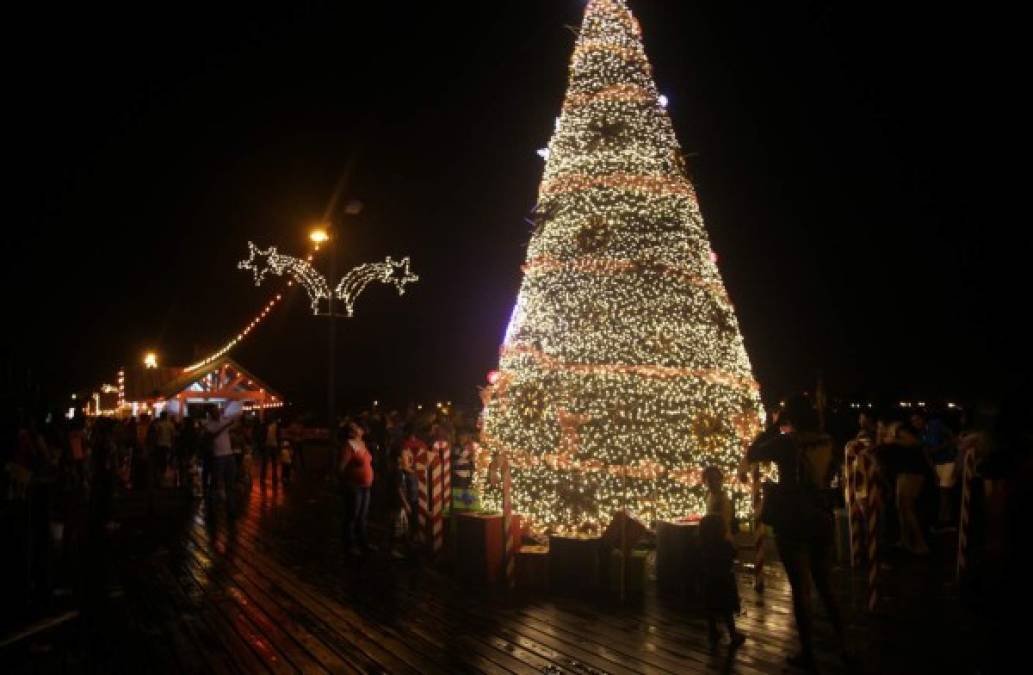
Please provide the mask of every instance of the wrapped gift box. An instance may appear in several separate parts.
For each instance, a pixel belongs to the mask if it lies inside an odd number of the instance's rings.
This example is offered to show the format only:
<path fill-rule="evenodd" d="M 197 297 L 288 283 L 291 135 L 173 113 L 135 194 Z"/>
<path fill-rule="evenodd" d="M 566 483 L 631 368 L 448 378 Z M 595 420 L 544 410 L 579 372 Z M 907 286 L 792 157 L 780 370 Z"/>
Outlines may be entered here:
<path fill-rule="evenodd" d="M 456 546 L 455 550 L 456 568 L 462 579 L 477 584 L 492 584 L 501 580 L 503 557 L 502 514 L 457 512 L 453 515 L 456 525 Z M 521 538 L 521 516 L 514 515 L 511 535 L 513 542 L 512 551 L 518 551 Z"/>
<path fill-rule="evenodd" d="M 544 590 L 548 588 L 548 574 L 549 550 L 547 546 L 537 545 L 524 545 L 519 550 L 516 563 L 516 581 L 518 588 L 528 590 Z"/>
<path fill-rule="evenodd" d="M 642 594 L 645 590 L 647 559 L 649 551 L 645 550 L 631 550 L 625 572 L 626 585 L 625 590 L 628 595 L 635 595 Z M 621 589 L 620 581 L 622 552 L 618 549 L 612 549 L 608 559 L 607 582 L 607 589 L 614 593 L 619 593 Z"/>
<path fill-rule="evenodd" d="M 696 596 L 699 590 L 701 567 L 699 544 L 699 521 L 686 521 L 670 522 L 662 521 L 657 524 L 656 570 L 658 590 L 662 593 L 685 599 Z"/>
<path fill-rule="evenodd" d="M 550 589 L 554 592 L 577 594 L 588 594 L 599 590 L 600 583 L 600 556 L 602 547 L 600 538 L 588 538 L 549 536 L 549 573 Z"/>

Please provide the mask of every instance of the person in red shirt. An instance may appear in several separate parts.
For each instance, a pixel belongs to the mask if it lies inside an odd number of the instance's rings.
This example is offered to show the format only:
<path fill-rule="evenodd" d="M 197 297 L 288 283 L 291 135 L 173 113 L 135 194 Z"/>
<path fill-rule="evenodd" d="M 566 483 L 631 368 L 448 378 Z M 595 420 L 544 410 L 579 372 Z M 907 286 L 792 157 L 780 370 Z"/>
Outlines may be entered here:
<path fill-rule="evenodd" d="M 350 555 L 359 555 L 363 552 L 377 549 L 368 543 L 367 524 L 373 478 L 372 456 L 364 441 L 365 430 L 356 422 L 352 421 L 347 424 L 347 439 L 338 452 L 337 469 L 343 491 L 345 511 L 343 538 L 345 549 Z"/>

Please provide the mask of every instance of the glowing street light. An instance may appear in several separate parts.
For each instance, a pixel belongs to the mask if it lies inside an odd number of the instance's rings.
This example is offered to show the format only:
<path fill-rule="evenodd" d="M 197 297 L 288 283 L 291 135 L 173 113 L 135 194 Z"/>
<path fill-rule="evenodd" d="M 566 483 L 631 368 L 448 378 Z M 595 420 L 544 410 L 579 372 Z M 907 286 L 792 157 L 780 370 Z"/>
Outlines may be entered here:
<path fill-rule="evenodd" d="M 145 368 L 151 369 L 155 369 L 158 367 L 157 356 L 155 352 L 147 352 L 144 357 L 144 361 Z"/>
<path fill-rule="evenodd" d="M 309 238 L 314 244 L 319 245 L 329 240 L 330 236 L 327 229 L 320 227 L 312 230 L 309 234 Z"/>

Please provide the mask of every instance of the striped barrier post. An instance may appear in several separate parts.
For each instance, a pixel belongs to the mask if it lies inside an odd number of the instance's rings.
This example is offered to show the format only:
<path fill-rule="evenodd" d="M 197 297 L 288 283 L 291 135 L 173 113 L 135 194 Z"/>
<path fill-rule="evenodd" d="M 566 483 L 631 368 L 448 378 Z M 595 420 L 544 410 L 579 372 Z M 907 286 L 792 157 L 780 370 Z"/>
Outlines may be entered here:
<path fill-rule="evenodd" d="M 415 455 L 414 460 L 417 477 L 418 492 L 417 531 L 417 544 L 426 544 L 429 518 L 428 469 L 428 454 L 425 448 L 420 448 Z"/>
<path fill-rule="evenodd" d="M 441 453 L 442 467 L 442 491 L 444 500 L 444 512 L 451 515 L 452 505 L 452 494 L 451 479 L 452 469 L 451 448 L 449 443 L 445 442 L 444 446 Z"/>
<path fill-rule="evenodd" d="M 857 442 L 849 442 L 846 447 L 846 453 L 844 469 L 844 483 L 845 499 L 847 508 L 850 543 L 851 567 L 855 568 L 860 566 L 862 553 L 863 514 L 858 496 L 858 487 L 863 478 L 859 458 Z"/>
<path fill-rule="evenodd" d="M 510 467 L 508 458 L 503 454 L 501 467 L 503 483 L 503 518 L 502 525 L 503 547 L 503 579 L 507 588 L 513 588 L 515 581 L 515 569 L 516 557 L 513 544 L 512 518 L 511 480 Z"/>
<path fill-rule="evenodd" d="M 442 464 L 440 458 L 436 453 L 432 453 L 429 464 L 429 497 L 430 553 L 435 556 L 442 550 L 444 541 L 443 516 L 442 512 L 443 502 L 441 475 Z"/>
<path fill-rule="evenodd" d="M 863 465 L 863 476 L 867 489 L 867 523 L 868 555 L 868 611 L 875 611 L 878 600 L 879 570 L 878 539 L 879 517 L 882 506 L 882 499 L 880 486 L 876 477 L 876 469 L 871 453 L 865 453 L 861 456 Z"/>
<path fill-rule="evenodd" d="M 974 448 L 969 448 L 964 454 L 962 493 L 959 518 L 957 563 L 957 576 L 960 581 L 968 566 L 968 560 L 967 553 L 971 531 L 971 516 L 970 511 L 971 507 L 972 485 L 975 473 L 975 457 Z"/>

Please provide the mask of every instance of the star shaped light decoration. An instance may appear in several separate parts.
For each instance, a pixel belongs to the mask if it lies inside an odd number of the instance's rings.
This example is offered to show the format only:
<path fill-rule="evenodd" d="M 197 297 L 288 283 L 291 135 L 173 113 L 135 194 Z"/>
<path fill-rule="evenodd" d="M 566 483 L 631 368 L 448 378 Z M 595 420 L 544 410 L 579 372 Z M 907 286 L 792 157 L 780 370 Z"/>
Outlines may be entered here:
<path fill-rule="evenodd" d="M 343 302 L 348 316 L 353 315 L 355 301 L 369 283 L 376 281 L 387 284 L 393 284 L 400 295 L 404 295 L 406 285 L 417 281 L 419 277 L 410 273 L 410 260 L 408 256 L 397 262 L 389 256 L 381 263 L 368 263 L 354 268 L 340 280 L 335 290 L 336 297 Z"/>
<path fill-rule="evenodd" d="M 288 274 L 308 292 L 314 315 L 320 313 L 320 303 L 330 298 L 331 291 L 326 278 L 311 265 L 308 261 L 280 254 L 275 246 L 262 250 L 249 241 L 249 257 L 239 262 L 237 268 L 252 271 L 256 286 L 260 286 L 266 274 L 271 272 L 280 276 Z M 356 299 L 370 282 L 375 281 L 394 284 L 400 295 L 404 295 L 405 285 L 417 281 L 419 277 L 411 273 L 409 256 L 397 261 L 388 256 L 384 262 L 359 265 L 342 277 L 333 292 L 335 297 L 343 301 L 348 317 L 352 316 Z"/>
<path fill-rule="evenodd" d="M 419 280 L 419 276 L 412 274 L 410 270 L 410 258 L 406 257 L 399 261 L 394 261 L 389 255 L 385 262 L 386 270 L 382 282 L 394 284 L 400 295 L 404 295 L 406 285 L 415 282 Z"/>
<path fill-rule="evenodd" d="M 264 250 L 259 249 L 254 243 L 249 241 L 248 243 L 249 251 L 249 257 L 245 260 L 239 261 L 237 265 L 239 269 L 252 271 L 255 281 L 255 286 L 260 286 L 266 273 L 273 269 L 271 262 L 277 255 L 277 248 L 274 246 Z M 276 271 L 279 275 L 282 269 Z"/>
<path fill-rule="evenodd" d="M 580 445 L 580 428 L 592 419 L 590 415 L 572 413 L 567 408 L 559 407 L 556 410 L 556 420 L 560 430 L 559 450 L 561 455 L 573 455 L 578 452 Z"/>

